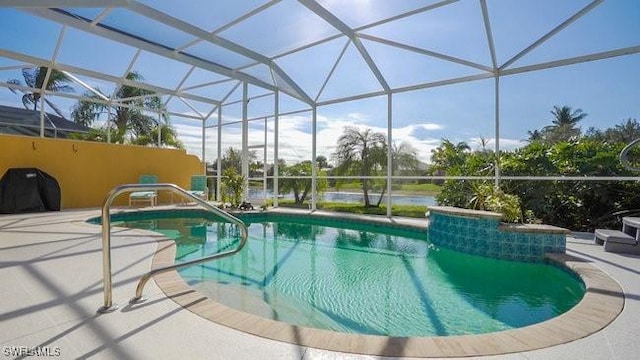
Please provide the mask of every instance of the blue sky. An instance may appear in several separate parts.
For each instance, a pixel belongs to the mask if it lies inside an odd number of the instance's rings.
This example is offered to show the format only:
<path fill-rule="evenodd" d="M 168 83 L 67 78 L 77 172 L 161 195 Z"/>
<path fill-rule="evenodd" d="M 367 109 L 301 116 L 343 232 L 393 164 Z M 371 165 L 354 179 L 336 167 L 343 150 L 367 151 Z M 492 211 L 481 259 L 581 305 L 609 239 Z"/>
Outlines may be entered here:
<path fill-rule="evenodd" d="M 383 90 L 354 45 L 345 36 L 286 56 L 280 55 L 305 44 L 340 33 L 297 1 L 285 0 L 234 26 L 220 28 L 241 15 L 267 3 L 263 1 L 216 1 L 216 12 L 203 11 L 210 3 L 204 0 L 188 2 L 143 0 L 142 2 L 209 32 L 218 30 L 217 35 L 271 58 L 311 97 L 322 101 Z M 640 118 L 640 54 L 501 77 L 501 145 L 506 148 L 521 146 L 528 130 L 539 129 L 551 123 L 550 110 L 556 105 L 568 105 L 588 113 L 581 127 L 607 128 L 629 118 Z M 492 66 L 479 0 L 462 0 L 456 3 L 375 27 L 358 30 L 362 43 L 391 87 L 396 88 L 463 76 L 481 74 L 481 70 L 390 46 L 392 42 L 439 53 L 486 66 Z M 431 150 L 444 138 L 479 146 L 478 138 L 494 139 L 494 80 L 486 79 L 466 83 L 398 93 L 393 96 L 394 140 L 409 142 L 418 152 L 421 160 L 428 161 Z M 640 45 L 640 0 L 606 0 L 589 13 L 513 64 L 511 68 Z M 487 0 L 498 64 L 502 64 L 569 17 L 591 2 L 586 0 Z M 55 62 L 119 77 L 123 76 L 137 49 L 68 27 Z M 387 120 L 386 95 L 318 107 L 318 155 L 330 156 L 345 126 L 371 127 L 386 134 Z M 12 8 L 0 8 L 0 49 L 45 59 L 52 58 L 61 25 Z M 321 4 L 354 30 L 378 20 L 437 2 L 433 0 L 392 1 L 380 0 L 318 0 Z M 103 19 L 104 23 L 172 47 L 184 46 L 194 39 L 192 35 L 162 27 L 156 22 L 126 9 L 114 9 Z M 280 156 L 289 162 L 311 159 L 311 111 L 280 118 Z M 133 66 L 151 84 L 174 90 L 190 70 L 191 66 L 142 50 Z M 224 76 L 197 68 L 181 86 L 190 94 L 219 99 L 231 90 L 237 82 L 224 82 L 198 88 L 189 87 L 223 80 Z M 252 64 L 252 60 L 206 42 L 200 42 L 187 47 L 185 52 L 235 68 Z M 173 115 L 172 121 L 189 152 L 200 155 L 200 121 Z M 268 116 L 273 110 L 273 95 L 250 101 L 248 117 Z M 9 67 L 22 65 L 22 61 L 0 56 L 0 80 L 20 78 L 20 71 Z M 223 130 L 223 147 L 240 147 L 240 127 L 236 125 Z M 115 87 L 115 83 L 86 76 L 77 77 L 109 95 Z M 264 120 L 250 126 L 250 146 L 264 143 Z M 282 94 L 279 109 L 283 112 L 306 108 L 304 104 Z M 216 131 L 210 128 L 207 132 L 207 161 L 216 158 Z M 19 106 L 21 98 L 0 86 L 0 104 Z M 271 81 L 267 66 L 259 65 L 243 70 L 260 80 Z M 241 106 L 234 104 L 223 108 L 224 122 L 241 119 Z M 167 104 L 174 113 L 196 114 L 191 108 L 174 98 Z M 51 100 L 68 113 L 76 100 L 52 96 Z M 269 163 L 273 157 L 273 120 L 267 120 Z M 89 19 L 97 16 L 103 9 L 68 9 Z M 203 115 L 212 111 L 212 105 L 188 100 Z M 268 93 L 263 89 L 251 85 L 248 92 L 253 96 Z M 241 99 L 241 86 L 230 96 L 228 102 Z M 341 59 L 324 87 L 324 83 L 341 53 Z M 85 90 L 76 85 L 77 94 Z"/>

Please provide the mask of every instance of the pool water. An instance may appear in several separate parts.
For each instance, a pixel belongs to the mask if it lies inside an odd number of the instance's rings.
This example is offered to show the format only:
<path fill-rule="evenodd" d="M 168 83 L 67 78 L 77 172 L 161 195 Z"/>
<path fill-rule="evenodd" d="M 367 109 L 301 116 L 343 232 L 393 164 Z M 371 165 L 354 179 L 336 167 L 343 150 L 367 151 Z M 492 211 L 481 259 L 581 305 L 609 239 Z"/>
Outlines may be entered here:
<path fill-rule="evenodd" d="M 583 282 L 556 266 L 540 263 L 524 263 L 486 258 L 432 247 L 427 240 L 426 231 L 407 230 L 378 225 L 347 224 L 329 220 L 289 218 L 282 216 L 270 216 L 268 220 L 247 218 L 243 219 L 249 226 L 249 239 L 244 249 L 234 256 L 182 269 L 180 274 L 191 286 L 212 299 L 239 310 L 296 325 L 353 333 L 393 336 L 440 336 L 485 333 L 525 326 L 546 320 L 565 312 L 578 303 L 585 293 Z M 140 221 L 114 222 L 114 225 L 150 229 L 163 233 L 177 241 L 176 262 L 186 261 L 229 249 L 238 243 L 238 230 L 234 225 L 215 222 L 201 218 L 164 218 Z"/>

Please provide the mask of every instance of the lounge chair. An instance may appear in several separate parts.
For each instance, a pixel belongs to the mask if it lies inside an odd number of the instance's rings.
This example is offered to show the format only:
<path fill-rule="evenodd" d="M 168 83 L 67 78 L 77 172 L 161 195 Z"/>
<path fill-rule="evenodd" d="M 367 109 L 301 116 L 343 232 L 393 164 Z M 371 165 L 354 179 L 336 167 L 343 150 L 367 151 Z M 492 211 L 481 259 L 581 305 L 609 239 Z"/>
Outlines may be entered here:
<path fill-rule="evenodd" d="M 640 254 L 640 218 L 636 217 L 623 217 L 623 225 L 622 230 L 596 229 L 594 233 L 594 239 L 596 244 L 600 245 L 604 245 L 604 250 L 608 252 L 634 254 Z"/>
<path fill-rule="evenodd" d="M 190 190 L 188 190 L 189 193 L 204 200 L 208 200 L 208 194 L 207 179 L 206 175 L 191 175 L 191 183 Z"/>
<path fill-rule="evenodd" d="M 157 191 L 139 191 L 130 193 L 129 198 L 129 205 L 130 207 L 137 203 L 149 203 L 149 205 L 153 207 L 157 204 Z M 139 179 L 139 184 L 153 184 L 158 183 L 158 177 L 155 175 L 141 175 Z"/>

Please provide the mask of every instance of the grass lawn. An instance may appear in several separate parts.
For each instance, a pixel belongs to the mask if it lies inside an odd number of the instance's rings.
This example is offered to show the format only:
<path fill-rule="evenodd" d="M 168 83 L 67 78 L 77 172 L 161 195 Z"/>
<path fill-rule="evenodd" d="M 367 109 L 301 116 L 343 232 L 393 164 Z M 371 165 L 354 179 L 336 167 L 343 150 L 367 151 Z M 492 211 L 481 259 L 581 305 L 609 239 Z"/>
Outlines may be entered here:
<path fill-rule="evenodd" d="M 387 212 L 386 203 L 378 207 L 372 207 L 366 208 L 362 203 L 331 202 L 329 201 L 319 201 L 317 205 L 318 209 L 322 210 L 360 214 L 381 215 L 386 215 Z M 393 194 L 401 195 L 434 196 L 440 193 L 441 186 L 429 183 L 423 184 L 412 184 L 397 184 L 393 185 Z M 410 217 L 423 218 L 428 206 L 412 205 L 404 205 L 394 204 L 391 210 L 392 215 Z M 361 193 L 361 188 L 359 182 L 341 184 L 340 189 L 328 187 L 327 192 L 341 191 L 344 192 L 354 192 Z M 307 201 L 302 205 L 295 205 L 293 199 L 278 199 L 279 206 L 288 207 L 294 207 L 306 209 L 310 208 Z M 371 191 L 374 193 L 378 191 Z"/>
<path fill-rule="evenodd" d="M 392 188 L 393 194 L 404 195 L 419 195 L 434 196 L 440 193 L 441 189 L 441 185 L 429 184 L 431 183 L 419 184 L 415 184 L 392 184 Z M 362 192 L 361 185 L 357 182 L 341 184 L 339 188 L 335 187 L 331 187 L 326 190 L 332 192 L 337 191 Z M 374 192 L 379 192 L 379 190 L 375 190 Z"/>

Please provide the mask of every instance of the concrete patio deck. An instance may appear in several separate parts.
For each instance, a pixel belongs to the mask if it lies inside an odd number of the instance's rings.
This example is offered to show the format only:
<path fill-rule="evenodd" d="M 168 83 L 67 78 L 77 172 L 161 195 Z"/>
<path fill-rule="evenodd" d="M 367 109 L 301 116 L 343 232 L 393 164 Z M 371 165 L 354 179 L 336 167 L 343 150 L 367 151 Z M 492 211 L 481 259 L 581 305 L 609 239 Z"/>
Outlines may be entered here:
<path fill-rule="evenodd" d="M 113 299 L 121 307 L 113 313 L 100 315 L 95 312 L 103 303 L 100 227 L 84 223 L 87 218 L 99 215 L 98 209 L 17 215 L 0 215 L 0 342 L 2 358 L 20 357 L 11 351 L 24 347 L 45 349 L 64 358 L 140 359 L 145 358 L 173 359 L 177 358 L 204 359 L 370 359 L 379 357 L 342 353 L 301 346 L 262 338 L 219 325 L 192 313 L 168 298 L 152 280 L 144 290 L 149 301 L 132 307 L 127 302 L 133 295 L 138 278 L 149 269 L 161 235 L 143 230 L 114 228 L 112 237 Z M 489 357 L 496 359 L 634 359 L 640 351 L 640 256 L 607 253 L 592 241 L 592 234 L 573 234 L 568 238 L 567 253 L 586 260 L 615 279 L 623 289 L 625 295 L 624 310 L 609 326 L 590 336 L 564 344 L 537 350 Z"/>

